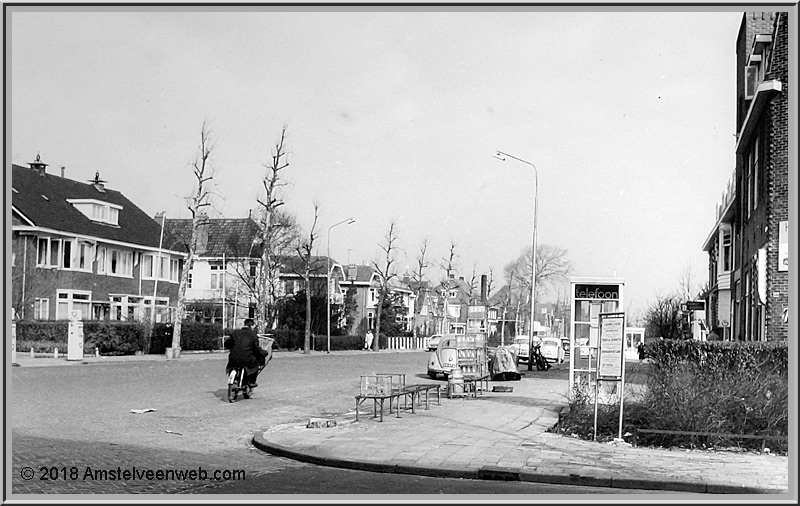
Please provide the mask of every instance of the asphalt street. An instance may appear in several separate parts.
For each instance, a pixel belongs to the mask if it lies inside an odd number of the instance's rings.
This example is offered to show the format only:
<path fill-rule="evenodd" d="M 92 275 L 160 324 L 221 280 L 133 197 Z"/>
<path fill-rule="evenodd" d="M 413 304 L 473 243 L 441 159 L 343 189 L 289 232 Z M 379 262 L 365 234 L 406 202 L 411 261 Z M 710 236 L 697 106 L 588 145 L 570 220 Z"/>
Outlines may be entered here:
<path fill-rule="evenodd" d="M 19 494 L 382 494 L 564 494 L 611 493 L 602 488 L 403 476 L 319 467 L 264 453 L 250 443 L 256 430 L 304 418 L 332 416 L 353 411 L 353 394 L 358 390 L 360 375 L 384 371 L 404 372 L 415 381 L 430 381 L 425 374 L 426 352 L 356 352 L 328 355 L 316 353 L 309 356 L 279 352 L 262 375 L 252 399 L 227 403 L 224 368 L 226 355 L 218 354 L 187 356 L 172 362 L 157 356 L 112 363 L 63 363 L 58 367 L 34 367 L 35 362 L 13 368 L 9 408 L 6 414 L 12 428 L 12 493 Z M 197 477 L 175 475 L 184 471 L 196 471 Z M 140 414 L 130 410 L 154 409 Z"/>

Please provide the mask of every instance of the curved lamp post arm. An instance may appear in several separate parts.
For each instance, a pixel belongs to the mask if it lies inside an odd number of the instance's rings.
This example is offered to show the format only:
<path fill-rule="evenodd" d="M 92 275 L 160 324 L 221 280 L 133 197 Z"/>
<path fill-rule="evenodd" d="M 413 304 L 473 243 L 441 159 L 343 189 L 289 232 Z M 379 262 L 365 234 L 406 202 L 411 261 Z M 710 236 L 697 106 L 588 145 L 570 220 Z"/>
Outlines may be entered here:
<path fill-rule="evenodd" d="M 351 218 L 346 219 L 332 225 L 328 228 L 327 241 L 327 283 L 326 288 L 327 310 L 327 314 L 326 318 L 327 322 L 327 353 L 330 354 L 330 323 L 331 309 L 330 298 L 331 294 L 330 292 L 331 276 L 330 253 L 330 234 L 332 229 L 337 226 L 344 224 L 351 224 L 356 221 L 351 217 Z"/>

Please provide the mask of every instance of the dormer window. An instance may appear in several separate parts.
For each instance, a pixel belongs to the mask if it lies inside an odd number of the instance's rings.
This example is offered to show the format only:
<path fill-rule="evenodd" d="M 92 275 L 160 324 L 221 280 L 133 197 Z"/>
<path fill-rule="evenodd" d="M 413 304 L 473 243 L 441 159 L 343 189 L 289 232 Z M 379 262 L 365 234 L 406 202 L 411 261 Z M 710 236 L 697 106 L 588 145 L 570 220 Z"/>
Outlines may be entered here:
<path fill-rule="evenodd" d="M 93 221 L 108 224 L 114 226 L 118 226 L 119 213 L 122 209 L 122 206 L 102 201 L 90 199 L 67 199 L 67 201 L 88 218 Z"/>
<path fill-rule="evenodd" d="M 755 96 L 758 86 L 765 79 L 766 68 L 770 57 L 772 38 L 771 34 L 760 34 L 755 37 L 750 55 L 748 58 L 747 65 L 745 69 L 745 99 L 750 100 Z"/>

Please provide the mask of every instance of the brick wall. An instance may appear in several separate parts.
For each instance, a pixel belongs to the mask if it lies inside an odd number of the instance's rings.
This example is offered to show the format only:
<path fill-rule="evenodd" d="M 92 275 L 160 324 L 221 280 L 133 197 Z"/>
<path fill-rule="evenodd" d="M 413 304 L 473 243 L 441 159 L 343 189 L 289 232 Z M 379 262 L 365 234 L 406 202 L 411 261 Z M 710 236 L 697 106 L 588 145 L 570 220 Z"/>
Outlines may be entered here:
<path fill-rule="evenodd" d="M 774 54 L 768 78 L 782 81 L 782 92 L 774 98 L 770 105 L 769 114 L 771 120 L 768 151 L 769 155 L 768 177 L 769 207 L 767 257 L 768 268 L 767 275 L 768 298 L 766 317 L 766 336 L 768 340 L 788 339 L 788 324 L 783 322 L 783 309 L 788 307 L 789 301 L 788 295 L 789 273 L 777 271 L 778 261 L 779 226 L 781 221 L 788 220 L 788 102 L 787 98 L 789 90 L 788 73 L 788 57 L 787 14 L 782 14 L 779 18 L 779 25 L 776 33 Z"/>

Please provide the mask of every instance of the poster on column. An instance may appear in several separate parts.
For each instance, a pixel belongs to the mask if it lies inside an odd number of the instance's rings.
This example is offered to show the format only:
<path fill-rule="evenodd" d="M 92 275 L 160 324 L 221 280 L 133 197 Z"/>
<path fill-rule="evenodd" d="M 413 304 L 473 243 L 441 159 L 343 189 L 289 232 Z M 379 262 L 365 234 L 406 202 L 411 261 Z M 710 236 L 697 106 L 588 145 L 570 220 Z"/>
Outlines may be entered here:
<path fill-rule="evenodd" d="M 624 360 L 624 313 L 621 312 L 617 313 L 601 313 L 599 325 L 600 327 L 599 346 L 598 377 L 602 379 L 621 379 Z"/>

